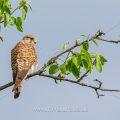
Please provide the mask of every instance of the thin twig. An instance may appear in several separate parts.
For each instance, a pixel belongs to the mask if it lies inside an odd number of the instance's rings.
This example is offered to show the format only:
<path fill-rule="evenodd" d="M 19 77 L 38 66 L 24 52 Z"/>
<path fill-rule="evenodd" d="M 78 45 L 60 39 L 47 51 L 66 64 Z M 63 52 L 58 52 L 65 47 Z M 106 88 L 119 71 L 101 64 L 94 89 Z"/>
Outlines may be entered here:
<path fill-rule="evenodd" d="M 11 13 L 11 15 L 15 13 L 19 8 L 20 10 L 20 7 L 19 6 L 15 8 Z"/>
<path fill-rule="evenodd" d="M 116 44 L 120 43 L 120 40 L 115 41 L 113 40 L 106 40 L 101 38 L 98 40 L 110 43 L 116 43 Z"/>
<path fill-rule="evenodd" d="M 77 81 L 77 82 L 81 82 L 79 81 L 83 80 L 84 77 L 87 77 L 87 74 L 90 72 L 88 71 L 82 75 Z"/>
<path fill-rule="evenodd" d="M 64 62 L 65 64 L 70 54 L 70 51 L 69 51 Z"/>

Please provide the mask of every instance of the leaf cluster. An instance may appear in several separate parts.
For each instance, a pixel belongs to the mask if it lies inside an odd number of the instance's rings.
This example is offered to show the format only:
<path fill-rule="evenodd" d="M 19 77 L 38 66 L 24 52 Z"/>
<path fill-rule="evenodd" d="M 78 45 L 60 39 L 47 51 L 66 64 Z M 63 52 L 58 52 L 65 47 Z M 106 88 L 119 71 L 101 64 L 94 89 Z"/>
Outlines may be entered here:
<path fill-rule="evenodd" d="M 100 73 L 102 72 L 102 69 L 105 62 L 107 62 L 106 58 L 101 55 L 97 53 L 94 54 L 89 52 L 89 42 L 85 41 L 80 47 L 79 51 L 75 52 L 77 51 L 68 51 L 71 52 L 71 56 L 68 56 L 66 60 L 65 59 L 64 63 L 59 64 L 55 63 L 51 64 L 49 68 L 49 75 L 58 73 L 58 76 L 61 76 L 62 74 L 62 77 L 67 75 L 71 74 L 77 79 L 79 79 L 81 76 L 81 71 L 92 73 L 92 72 L 94 68 Z M 65 44 L 64 45 L 65 47 Z"/>
<path fill-rule="evenodd" d="M 3 23 L 4 24 L 4 28 L 8 27 L 6 26 L 8 25 L 12 26 L 16 26 L 17 30 L 21 32 L 23 32 L 23 22 L 25 21 L 27 13 L 28 13 L 28 7 L 32 10 L 31 6 L 30 6 L 26 0 L 20 0 L 19 4 L 16 9 L 13 9 L 12 5 L 11 4 L 10 0 L 0 0 L 0 23 Z M 21 13 L 21 15 L 17 16 L 15 16 L 12 14 L 16 11 L 19 10 Z M 3 38 L 4 37 L 0 36 L 0 40 L 4 41 L 3 40 Z M 1 24 L 0 27 L 1 29 Z"/>

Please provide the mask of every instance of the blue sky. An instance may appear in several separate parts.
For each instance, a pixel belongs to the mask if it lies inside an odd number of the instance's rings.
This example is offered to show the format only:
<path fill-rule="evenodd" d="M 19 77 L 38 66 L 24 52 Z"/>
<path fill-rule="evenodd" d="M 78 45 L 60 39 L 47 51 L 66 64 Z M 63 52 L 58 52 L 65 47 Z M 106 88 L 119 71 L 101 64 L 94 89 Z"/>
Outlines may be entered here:
<path fill-rule="evenodd" d="M 105 39 L 120 39 L 120 25 L 113 29 L 114 30 L 109 31 L 112 27 L 120 22 L 120 17 L 119 13 L 120 9 L 120 0 L 56 0 L 31 0 L 31 4 L 33 7 L 33 11 L 28 13 L 27 19 L 24 24 L 24 33 L 18 33 L 16 29 L 10 27 L 2 30 L 2 34 L 4 35 L 5 39 L 3 43 L 0 43 L 0 53 L 1 57 L 0 62 L 0 72 L 1 74 L 0 85 L 2 85 L 11 81 L 12 81 L 12 76 L 10 60 L 10 51 L 15 45 L 24 35 L 29 34 L 33 34 L 37 36 L 38 42 L 36 48 L 39 60 L 38 69 L 52 56 L 58 54 L 65 42 L 70 41 L 71 46 L 75 39 L 79 38 L 81 34 L 93 34 L 99 29 L 100 29 L 107 33 Z M 68 83 L 63 82 L 56 85 L 53 80 L 47 78 L 39 77 L 34 77 L 29 80 L 24 82 L 22 92 L 20 97 L 17 101 L 13 99 L 12 87 L 0 92 L 0 119 L 24 120 L 28 119 L 31 120 L 35 119 L 54 120 L 68 119 L 71 120 L 76 119 L 76 120 L 80 119 L 88 120 L 93 119 L 104 120 L 108 119 L 111 120 L 115 119 L 119 119 L 120 103 L 120 93 L 103 93 L 107 96 L 97 99 L 95 92 L 93 90 Z M 103 55 L 108 59 L 108 63 L 104 67 L 104 71 L 100 74 L 94 72 L 94 75 L 89 76 L 88 80 L 91 81 L 96 78 L 100 79 L 104 83 L 104 87 L 109 88 L 113 88 L 120 89 L 119 69 L 120 61 L 119 51 L 120 51 L 119 45 L 104 43 L 99 43 L 101 44 L 97 47 L 93 44 L 91 50 L 93 52 L 97 52 Z M 87 112 L 69 112 L 65 113 L 51 112 L 35 112 L 34 109 L 45 109 L 49 107 L 52 108 L 58 108 L 62 107 L 66 109 L 67 107 L 73 108 L 77 107 L 81 110 L 87 110 Z M 15 7 L 16 5 L 16 1 L 12 0 Z"/>

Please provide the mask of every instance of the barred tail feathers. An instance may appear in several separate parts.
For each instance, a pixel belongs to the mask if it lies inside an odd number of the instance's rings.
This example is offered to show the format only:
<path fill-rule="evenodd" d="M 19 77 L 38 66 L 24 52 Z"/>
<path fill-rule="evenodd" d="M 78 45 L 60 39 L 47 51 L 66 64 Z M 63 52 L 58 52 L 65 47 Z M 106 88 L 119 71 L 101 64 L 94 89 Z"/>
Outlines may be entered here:
<path fill-rule="evenodd" d="M 19 97 L 22 87 L 22 81 L 20 82 L 19 83 L 14 85 L 14 87 L 12 91 L 14 92 L 14 97 L 15 99 Z"/>

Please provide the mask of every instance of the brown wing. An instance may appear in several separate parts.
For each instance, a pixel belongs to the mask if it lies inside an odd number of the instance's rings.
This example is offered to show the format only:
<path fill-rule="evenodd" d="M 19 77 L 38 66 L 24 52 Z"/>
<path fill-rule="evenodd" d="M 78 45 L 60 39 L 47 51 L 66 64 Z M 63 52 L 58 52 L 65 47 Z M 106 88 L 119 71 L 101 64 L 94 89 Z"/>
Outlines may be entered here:
<path fill-rule="evenodd" d="M 17 61 L 17 45 L 16 47 L 12 49 L 11 54 L 11 64 L 13 75 L 13 82 L 15 82 L 17 73 L 17 63 L 16 65 Z"/>
<path fill-rule="evenodd" d="M 11 54 L 12 65 L 13 75 L 13 80 L 15 83 L 13 90 L 15 93 L 15 97 L 16 99 L 19 95 L 21 90 L 22 84 L 21 84 L 24 79 L 25 79 L 31 68 L 33 64 L 37 62 L 37 55 L 36 55 L 34 47 L 28 44 L 26 44 L 21 42 L 20 41 L 12 51 Z"/>

